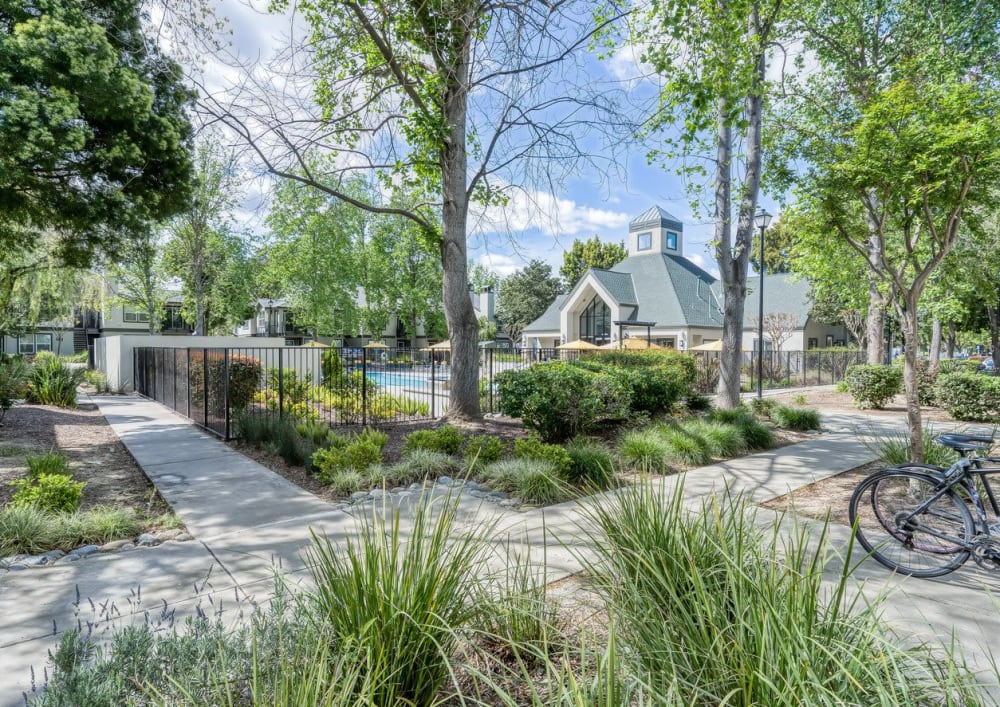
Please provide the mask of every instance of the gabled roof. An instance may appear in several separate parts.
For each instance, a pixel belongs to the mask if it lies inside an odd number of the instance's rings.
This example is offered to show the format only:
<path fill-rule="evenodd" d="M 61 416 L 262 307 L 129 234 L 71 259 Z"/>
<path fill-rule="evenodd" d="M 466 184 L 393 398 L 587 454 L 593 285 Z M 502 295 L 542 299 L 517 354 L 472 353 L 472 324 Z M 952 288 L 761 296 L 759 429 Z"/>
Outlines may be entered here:
<path fill-rule="evenodd" d="M 716 295 L 712 288 L 715 278 L 684 257 L 660 253 L 658 258 L 646 255 L 630 257 L 615 266 L 614 272 L 630 275 L 638 306 L 634 316 L 647 321 L 656 321 L 658 326 L 701 326 L 716 327 L 722 325 L 722 316 Z"/>
<path fill-rule="evenodd" d="M 568 298 L 569 294 L 559 294 L 542 315 L 523 329 L 524 334 L 530 331 L 547 332 L 554 331 L 559 333 L 561 324 L 560 319 L 560 310 L 563 304 Z"/>
<path fill-rule="evenodd" d="M 649 209 L 638 216 L 629 223 L 629 228 L 630 232 L 647 228 L 653 228 L 662 227 L 678 231 L 684 230 L 679 219 L 658 206 L 654 206 Z"/>
<path fill-rule="evenodd" d="M 631 275 L 627 273 L 592 268 L 589 272 L 603 285 L 619 304 L 636 306 L 638 302 Z"/>
<path fill-rule="evenodd" d="M 796 328 L 805 327 L 811 309 L 810 290 L 809 284 L 804 278 L 798 279 L 789 274 L 765 274 L 764 279 L 764 313 L 789 313 L 796 316 Z M 760 276 L 747 278 L 747 296 L 744 307 L 744 328 L 755 328 L 759 309 L 758 301 Z"/>

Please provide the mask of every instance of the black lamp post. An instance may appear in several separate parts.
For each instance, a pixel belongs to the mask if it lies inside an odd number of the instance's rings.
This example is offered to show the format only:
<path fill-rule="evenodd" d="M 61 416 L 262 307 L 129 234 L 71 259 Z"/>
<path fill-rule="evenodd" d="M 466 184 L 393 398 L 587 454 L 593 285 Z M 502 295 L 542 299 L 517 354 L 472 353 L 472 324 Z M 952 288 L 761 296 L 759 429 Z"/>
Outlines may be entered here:
<path fill-rule="evenodd" d="M 755 216 L 755 224 L 760 230 L 759 271 L 759 282 L 758 335 L 759 347 L 757 365 L 757 398 L 762 399 L 762 382 L 764 347 L 764 288 L 764 263 L 765 231 L 772 217 L 766 210 L 760 208 Z"/>

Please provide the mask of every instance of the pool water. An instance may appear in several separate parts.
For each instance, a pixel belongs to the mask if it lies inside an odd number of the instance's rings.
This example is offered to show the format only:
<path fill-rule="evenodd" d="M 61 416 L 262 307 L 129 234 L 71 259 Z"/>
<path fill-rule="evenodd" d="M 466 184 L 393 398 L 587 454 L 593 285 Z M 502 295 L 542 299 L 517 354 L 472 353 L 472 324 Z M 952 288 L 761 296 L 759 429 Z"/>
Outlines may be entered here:
<path fill-rule="evenodd" d="M 371 372 L 367 374 L 368 378 L 377 384 L 387 392 L 408 388 L 411 389 L 430 390 L 430 382 L 427 376 L 415 373 L 411 374 L 404 373 L 384 372 Z M 435 388 L 441 389 L 442 385 L 441 381 L 436 381 Z"/>

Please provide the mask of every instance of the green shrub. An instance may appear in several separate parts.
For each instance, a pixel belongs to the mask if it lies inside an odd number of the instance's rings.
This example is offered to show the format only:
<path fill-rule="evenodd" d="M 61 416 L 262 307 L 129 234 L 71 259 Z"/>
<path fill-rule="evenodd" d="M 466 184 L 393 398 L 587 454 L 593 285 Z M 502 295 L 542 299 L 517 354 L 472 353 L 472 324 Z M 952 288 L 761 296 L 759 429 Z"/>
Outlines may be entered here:
<path fill-rule="evenodd" d="M 685 421 L 680 425 L 684 430 L 702 440 L 708 452 L 712 457 L 723 458 L 730 458 L 744 454 L 749 449 L 741 427 L 731 424 L 708 420 L 695 419 Z"/>
<path fill-rule="evenodd" d="M 449 454 L 457 454 L 462 445 L 464 438 L 460 430 L 453 426 L 445 424 L 435 429 L 418 430 L 406 435 L 404 442 L 404 450 L 411 450 L 422 449 Z"/>
<path fill-rule="evenodd" d="M 228 400 L 231 411 L 239 411 L 245 409 L 249 404 L 260 387 L 262 376 L 262 369 L 260 361 L 253 357 L 237 354 L 231 354 L 228 360 L 229 373 Z"/>
<path fill-rule="evenodd" d="M 819 412 L 812 409 L 778 405 L 773 408 L 771 415 L 773 422 L 779 427 L 799 431 L 819 430 L 821 426 L 821 420 Z"/>
<path fill-rule="evenodd" d="M 362 490 L 368 487 L 371 480 L 368 475 L 359 470 L 352 468 L 341 467 L 328 472 L 319 472 L 323 474 L 323 483 L 329 485 L 332 490 L 339 494 L 348 495 Z"/>
<path fill-rule="evenodd" d="M 392 514 L 392 521 L 358 522 L 358 535 L 350 534 L 345 543 L 315 536 L 308 564 L 314 589 L 308 599 L 309 611 L 330 634 L 330 649 L 344 651 L 355 657 L 367 691 L 362 698 L 347 690 L 353 704 L 374 705 L 436 705 L 451 674 L 450 659 L 460 650 L 462 630 L 475 615 L 475 606 L 467 599 L 477 586 L 473 571 L 487 560 L 481 531 L 455 528 L 456 505 L 417 504 L 412 531 L 404 533 L 400 527 L 400 514 Z"/>
<path fill-rule="evenodd" d="M 773 410 L 777 404 L 774 400 L 766 398 L 755 398 L 757 397 L 749 399 L 749 408 L 759 417 L 769 419 Z"/>
<path fill-rule="evenodd" d="M 312 465 L 320 482 L 325 484 L 330 483 L 339 472 L 351 470 L 364 474 L 368 468 L 381 462 L 382 456 L 382 447 L 378 442 L 382 439 L 382 446 L 386 441 L 379 437 L 382 433 L 366 436 L 362 433 L 353 440 L 344 446 L 316 449 L 312 455 Z"/>
<path fill-rule="evenodd" d="M 681 400 L 693 396 L 693 385 L 697 377 L 697 366 L 692 356 L 668 350 L 631 351 L 625 350 L 592 352 L 574 364 L 597 373 L 604 373 L 615 376 L 629 392 L 631 410 L 638 412 L 656 413 L 670 410 Z"/>
<path fill-rule="evenodd" d="M 514 457 L 520 459 L 535 459 L 547 462 L 561 479 L 568 479 L 572 468 L 572 461 L 569 454 L 564 447 L 554 444 L 547 444 L 533 437 L 528 439 L 519 439 L 514 441 Z"/>
<path fill-rule="evenodd" d="M 502 459 L 504 451 L 503 443 L 498 438 L 486 435 L 479 435 L 468 438 L 463 454 L 467 468 L 481 467 Z"/>
<path fill-rule="evenodd" d="M 625 462 L 631 467 L 647 473 L 657 472 L 661 473 L 669 471 L 668 458 L 668 448 L 664 439 L 653 430 L 648 428 L 643 430 L 634 430 L 626 432 L 619 443 L 618 452 Z"/>
<path fill-rule="evenodd" d="M 245 411 L 236 414 L 235 420 L 237 433 L 240 438 L 252 444 L 261 445 L 272 440 L 275 436 L 275 431 L 277 427 L 285 425 L 285 421 L 276 414 Z"/>
<path fill-rule="evenodd" d="M 903 371 L 899 366 L 889 365 L 864 365 L 851 365 L 846 371 L 845 378 L 848 388 L 856 406 L 860 409 L 881 409 L 896 395 L 902 391 Z"/>
<path fill-rule="evenodd" d="M 910 437 L 908 431 L 889 432 L 882 428 L 871 427 L 862 438 L 863 445 L 888 466 L 904 465 L 913 460 L 910 450 Z M 958 457 L 957 452 L 935 442 L 936 433 L 932 425 L 926 425 L 922 431 L 923 463 L 944 467 L 950 466 Z"/>
<path fill-rule="evenodd" d="M 966 373 L 954 373 L 939 376 L 935 390 L 935 398 L 939 406 L 955 419 L 969 421 L 993 422 L 1000 421 L 1000 377 Z"/>
<path fill-rule="evenodd" d="M 674 460 L 690 466 L 701 466 L 707 464 L 711 461 L 711 457 L 708 444 L 694 424 L 689 428 L 683 425 L 670 424 L 660 426 L 655 430 L 662 438 L 666 446 L 666 453 L 668 460 Z"/>
<path fill-rule="evenodd" d="M 70 548 L 88 544 L 102 544 L 124 538 L 134 537 L 142 531 L 144 524 L 132 510 L 100 506 L 88 510 L 65 514 L 60 514 L 58 528 L 58 543 L 60 547 Z"/>
<path fill-rule="evenodd" d="M 280 421 L 271 428 L 270 433 L 269 446 L 288 464 L 294 466 L 303 466 L 312 469 L 311 460 L 313 455 L 317 450 L 317 445 L 310 439 L 306 439 L 296 432 L 294 420 L 286 419 Z"/>
<path fill-rule="evenodd" d="M 22 505 L 12 504 L 0 510 L 0 556 L 6 556 L 18 553 L 34 554 L 44 552 L 54 548 L 58 527 L 53 521 L 51 515 L 36 505 Z"/>
<path fill-rule="evenodd" d="M 103 371 L 95 369 L 89 369 L 84 371 L 83 376 L 84 381 L 94 388 L 98 394 L 110 393 L 110 387 L 108 383 L 106 374 Z"/>
<path fill-rule="evenodd" d="M 295 426 L 296 432 L 302 437 L 310 440 L 318 446 L 325 446 L 328 442 L 331 430 L 327 424 L 313 420 L 299 422 Z"/>
<path fill-rule="evenodd" d="M 330 390 L 338 390 L 342 386 L 344 375 L 343 363 L 338 351 L 336 348 L 331 347 L 323 351 L 321 358 L 322 386 Z"/>
<path fill-rule="evenodd" d="M 770 449 L 774 444 L 774 435 L 770 428 L 764 424 L 747 408 L 741 406 L 734 409 L 726 410 L 718 409 L 710 412 L 708 419 L 714 421 L 729 424 L 738 428 L 743 436 L 749 450 L 763 450 Z"/>
<path fill-rule="evenodd" d="M 370 445 L 374 447 L 381 453 L 388 442 L 388 434 L 380 430 L 366 427 L 354 436 L 354 441 Z"/>
<path fill-rule="evenodd" d="M 687 409 L 691 412 L 705 412 L 711 409 L 711 398 L 705 395 L 697 394 L 689 394 L 685 401 Z"/>
<path fill-rule="evenodd" d="M 799 530 L 786 539 L 780 524 L 767 523 L 774 530 L 763 531 L 755 521 L 753 508 L 743 499 L 726 497 L 707 502 L 700 513 L 690 514 L 680 490 L 667 500 L 649 485 L 632 488 L 591 507 L 589 527 L 597 527 L 586 544 L 595 549 L 585 562 L 586 571 L 608 611 L 608 622 L 617 628 L 623 654 L 633 656 L 639 667 L 636 679 L 645 683 L 651 694 L 672 705 L 874 705 L 982 704 L 974 676 L 962 667 L 961 659 L 940 646 L 903 644 L 880 619 L 884 606 L 866 599 L 847 569 L 831 579 L 824 571 L 832 552 L 826 544 L 826 531 Z"/>
<path fill-rule="evenodd" d="M 379 469 L 377 477 L 374 471 L 370 472 L 375 482 L 389 486 L 400 486 L 422 481 L 426 479 L 432 479 L 459 471 L 460 465 L 453 456 L 440 452 L 424 449 L 413 449 L 404 453 L 403 459 L 395 464 Z"/>
<path fill-rule="evenodd" d="M 267 368 L 267 386 L 276 395 L 280 393 L 286 406 L 298 403 L 304 403 L 308 402 L 311 387 L 308 381 L 300 379 L 295 369 L 289 369 Z"/>
<path fill-rule="evenodd" d="M 608 373 L 596 373 L 564 361 L 537 364 L 519 371 L 509 370 L 500 372 L 496 377 L 500 409 L 504 414 L 522 419 L 526 427 L 535 430 L 545 441 L 561 441 L 590 431 L 603 422 L 627 419 L 630 408 L 630 391 L 619 378 Z"/>
<path fill-rule="evenodd" d="M 565 477 L 570 481 L 588 488 L 600 490 L 613 487 L 615 482 L 614 459 L 612 453 L 601 443 L 583 438 L 578 438 L 566 444 L 565 451 L 569 458 L 570 465 Z"/>
<path fill-rule="evenodd" d="M 71 475 L 68 458 L 61 453 L 51 450 L 40 455 L 30 454 L 26 455 L 26 460 L 29 470 L 29 478 L 36 478 L 42 474 L 54 474 L 67 476 Z"/>
<path fill-rule="evenodd" d="M 35 360 L 31 370 L 30 385 L 27 394 L 27 401 L 34 403 L 69 408 L 76 408 L 76 390 L 83 379 L 83 369 L 76 367 L 72 367 L 54 356 L 44 356 L 38 355 Z"/>
<path fill-rule="evenodd" d="M 28 393 L 31 376 L 31 367 L 23 357 L 0 354 L 0 423 L 16 399 L 24 398 Z"/>
<path fill-rule="evenodd" d="M 573 497 L 573 491 L 566 482 L 559 477 L 550 463 L 541 459 L 533 458 L 517 458 L 495 462 L 484 468 L 481 475 L 484 481 L 492 488 L 512 495 L 526 502 L 546 505 L 564 501 Z"/>
<path fill-rule="evenodd" d="M 77 510 L 81 504 L 83 491 L 87 482 L 76 482 L 69 476 L 59 473 L 40 473 L 29 479 L 20 479 L 10 482 L 15 489 L 11 502 L 11 506 L 34 506 L 46 511 L 63 512 L 71 512 Z"/>

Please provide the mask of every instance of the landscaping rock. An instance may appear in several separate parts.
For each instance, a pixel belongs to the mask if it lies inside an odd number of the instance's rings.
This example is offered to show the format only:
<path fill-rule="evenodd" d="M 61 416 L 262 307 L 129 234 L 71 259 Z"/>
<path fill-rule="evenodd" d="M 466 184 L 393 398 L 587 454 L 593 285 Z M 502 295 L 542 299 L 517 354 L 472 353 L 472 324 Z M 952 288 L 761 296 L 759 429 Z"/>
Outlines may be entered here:
<path fill-rule="evenodd" d="M 25 570 L 29 569 L 29 566 L 20 561 L 9 565 L 7 568 L 10 571 L 16 571 Z"/>
<path fill-rule="evenodd" d="M 67 560 L 71 557 L 75 560 L 80 559 L 99 552 L 101 548 L 97 545 L 86 545 L 72 550 L 67 556 Z"/>
<path fill-rule="evenodd" d="M 369 497 L 369 493 L 362 491 L 351 493 L 350 499 L 352 503 L 356 503 L 365 500 Z"/>
<path fill-rule="evenodd" d="M 143 547 L 153 547 L 159 545 L 162 541 L 154 535 L 149 533 L 142 533 L 137 540 L 137 545 Z"/>
<path fill-rule="evenodd" d="M 178 536 L 186 534 L 184 530 L 177 528 L 174 529 L 162 530 L 155 533 L 153 535 L 162 541 L 173 540 L 177 539 Z"/>
<path fill-rule="evenodd" d="M 407 488 L 411 491 L 419 491 L 423 489 L 423 484 L 421 483 L 415 483 L 417 482 L 410 484 L 411 485 Z"/>
<path fill-rule="evenodd" d="M 438 478 L 437 483 L 443 486 L 448 487 L 452 485 L 452 478 L 448 476 L 442 476 Z"/>
<path fill-rule="evenodd" d="M 24 554 L 17 554 L 0 559 L 0 568 L 6 569 L 11 565 L 19 562 L 28 556 Z"/>
<path fill-rule="evenodd" d="M 181 542 L 193 540 L 193 536 L 186 532 L 181 532 L 172 539 L 177 542 Z"/>
<path fill-rule="evenodd" d="M 101 546 L 99 551 L 103 553 L 117 551 L 121 549 L 124 545 L 133 543 L 131 539 L 120 539 L 118 540 L 111 541 Z"/>
<path fill-rule="evenodd" d="M 369 497 L 374 500 L 380 500 L 385 496 L 385 492 L 381 489 L 374 489 L 369 493 Z"/>

